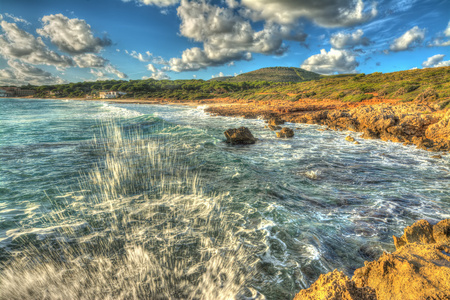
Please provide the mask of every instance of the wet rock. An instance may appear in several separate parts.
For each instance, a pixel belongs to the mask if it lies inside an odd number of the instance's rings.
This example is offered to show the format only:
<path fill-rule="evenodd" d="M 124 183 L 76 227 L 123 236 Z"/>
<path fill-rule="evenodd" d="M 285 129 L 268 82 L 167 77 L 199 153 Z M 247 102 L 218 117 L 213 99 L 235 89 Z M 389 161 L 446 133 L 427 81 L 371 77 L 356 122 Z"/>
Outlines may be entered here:
<path fill-rule="evenodd" d="M 252 134 L 248 128 L 244 127 L 239 127 L 241 128 L 233 129 L 228 129 L 228 130 L 224 132 L 224 134 L 227 139 L 226 143 L 231 143 L 232 145 L 237 144 L 254 144 L 256 141 L 256 139 Z"/>
<path fill-rule="evenodd" d="M 360 143 L 357 141 L 354 142 L 355 145 L 359 145 Z"/>
<path fill-rule="evenodd" d="M 347 141 L 351 142 L 355 142 L 355 140 L 352 136 L 348 136 L 344 139 Z"/>
<path fill-rule="evenodd" d="M 292 138 L 294 135 L 294 131 L 291 129 L 287 127 L 285 127 L 281 129 L 282 130 L 276 133 L 276 134 L 278 138 Z"/>
<path fill-rule="evenodd" d="M 434 155 L 432 156 L 431 157 L 431 158 L 436 159 L 442 159 L 442 156 L 440 155 Z"/>
<path fill-rule="evenodd" d="M 280 126 L 268 125 L 268 128 L 273 131 L 280 130 L 283 128 Z"/>
<path fill-rule="evenodd" d="M 268 125 L 277 126 L 277 125 L 281 125 L 285 123 L 285 121 L 279 118 L 270 118 L 268 121 Z"/>
<path fill-rule="evenodd" d="M 301 291 L 295 296 L 294 300 L 376 300 L 377 298 L 373 289 L 366 287 L 358 288 L 355 283 L 341 272 L 335 270 L 327 274 L 322 274 L 316 282 L 309 288 Z"/>

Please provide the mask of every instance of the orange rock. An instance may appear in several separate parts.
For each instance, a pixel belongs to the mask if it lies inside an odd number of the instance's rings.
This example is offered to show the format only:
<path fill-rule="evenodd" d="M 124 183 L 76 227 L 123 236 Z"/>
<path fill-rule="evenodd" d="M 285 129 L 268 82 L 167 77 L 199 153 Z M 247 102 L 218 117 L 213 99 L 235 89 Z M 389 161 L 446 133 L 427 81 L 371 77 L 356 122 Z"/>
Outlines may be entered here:
<path fill-rule="evenodd" d="M 377 260 L 372 262 L 365 262 L 365 266 L 356 270 L 351 280 L 340 272 L 334 271 L 320 277 L 310 288 L 301 291 L 297 294 L 295 299 L 367 299 L 390 300 L 420 300 L 424 299 L 435 300 L 450 300 L 450 219 L 446 219 L 433 226 L 426 220 L 421 220 L 406 228 L 403 235 L 399 238 L 394 236 L 395 245 L 397 250 L 391 254 L 385 253 Z"/>
<path fill-rule="evenodd" d="M 377 298 L 373 289 L 366 287 L 358 288 L 355 283 L 341 272 L 335 270 L 327 274 L 322 274 L 316 282 L 309 288 L 301 291 L 295 296 L 294 300 L 376 300 Z"/>

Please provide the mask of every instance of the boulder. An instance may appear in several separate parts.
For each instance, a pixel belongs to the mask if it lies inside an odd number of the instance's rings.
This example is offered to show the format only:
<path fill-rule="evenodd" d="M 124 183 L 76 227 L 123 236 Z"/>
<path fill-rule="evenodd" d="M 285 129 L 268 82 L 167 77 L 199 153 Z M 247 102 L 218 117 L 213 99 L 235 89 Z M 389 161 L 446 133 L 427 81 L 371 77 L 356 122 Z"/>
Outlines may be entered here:
<path fill-rule="evenodd" d="M 285 122 L 284 120 L 277 118 L 270 118 L 268 121 L 268 125 L 270 125 L 275 126 L 284 124 Z"/>
<path fill-rule="evenodd" d="M 227 139 L 226 143 L 231 143 L 232 145 L 239 144 L 254 144 L 256 141 L 256 139 L 252 134 L 248 128 L 244 127 L 239 127 L 241 128 L 233 129 L 229 129 L 224 132 L 224 134 Z"/>
<path fill-rule="evenodd" d="M 278 138 L 292 138 L 294 135 L 294 131 L 291 129 L 287 127 L 285 127 L 281 129 L 282 130 L 276 133 L 276 134 Z"/>
<path fill-rule="evenodd" d="M 280 130 L 283 128 L 280 126 L 268 125 L 268 128 L 273 131 Z"/>
<path fill-rule="evenodd" d="M 344 139 L 347 141 L 351 142 L 355 142 L 355 140 L 352 136 L 348 136 Z"/>

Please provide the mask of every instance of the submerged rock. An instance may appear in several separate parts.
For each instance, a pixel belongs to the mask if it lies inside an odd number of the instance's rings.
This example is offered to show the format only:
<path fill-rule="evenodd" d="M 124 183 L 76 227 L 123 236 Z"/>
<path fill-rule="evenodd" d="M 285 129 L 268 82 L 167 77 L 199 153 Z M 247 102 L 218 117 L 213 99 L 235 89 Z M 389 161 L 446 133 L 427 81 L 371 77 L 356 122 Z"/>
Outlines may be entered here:
<path fill-rule="evenodd" d="M 280 126 L 268 125 L 268 128 L 273 131 L 280 130 L 283 128 Z"/>
<path fill-rule="evenodd" d="M 320 277 L 310 288 L 301 291 L 294 299 L 327 299 L 331 300 L 344 299 L 412 300 L 419 299 L 450 299 L 450 219 L 446 219 L 433 226 L 426 220 L 421 220 L 406 228 L 403 235 L 399 238 L 394 236 L 396 251 L 390 254 L 385 252 L 378 260 L 371 262 L 365 262 L 365 266 L 356 270 L 351 280 L 341 273 L 334 271 Z"/>
<path fill-rule="evenodd" d="M 285 122 L 284 120 L 277 118 L 270 118 L 268 121 L 268 125 L 271 126 L 269 125 L 275 126 L 284 124 Z"/>
<path fill-rule="evenodd" d="M 355 140 L 352 136 L 348 136 L 344 139 L 347 141 L 351 142 L 355 142 Z"/>
<path fill-rule="evenodd" d="M 285 127 L 281 129 L 282 130 L 276 133 L 276 134 L 278 138 L 292 138 L 294 135 L 294 131 L 291 129 L 287 127 Z"/>
<path fill-rule="evenodd" d="M 233 129 L 228 129 L 228 130 L 224 132 L 224 134 L 227 139 L 226 143 L 231 143 L 232 145 L 237 144 L 254 144 L 256 141 L 256 139 L 252 134 L 248 128 L 244 127 L 239 127 L 241 128 Z"/>

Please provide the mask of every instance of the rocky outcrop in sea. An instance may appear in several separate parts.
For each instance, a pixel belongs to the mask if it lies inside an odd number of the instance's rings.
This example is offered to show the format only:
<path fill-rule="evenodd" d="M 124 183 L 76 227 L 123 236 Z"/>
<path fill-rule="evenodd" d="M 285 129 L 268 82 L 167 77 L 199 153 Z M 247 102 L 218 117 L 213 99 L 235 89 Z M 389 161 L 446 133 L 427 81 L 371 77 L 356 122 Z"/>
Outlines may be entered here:
<path fill-rule="evenodd" d="M 384 253 L 378 260 L 371 262 L 365 262 L 365 266 L 356 270 L 351 280 L 341 272 L 335 271 L 320 276 L 318 280 L 307 289 L 302 290 L 296 295 L 295 300 L 323 299 L 332 300 L 342 299 L 349 300 L 417 300 L 424 299 L 435 300 L 450 299 L 450 219 L 446 219 L 432 226 L 427 220 L 421 220 L 406 228 L 403 235 L 399 238 L 394 236 L 394 243 L 396 247 L 396 251 L 392 253 Z"/>

